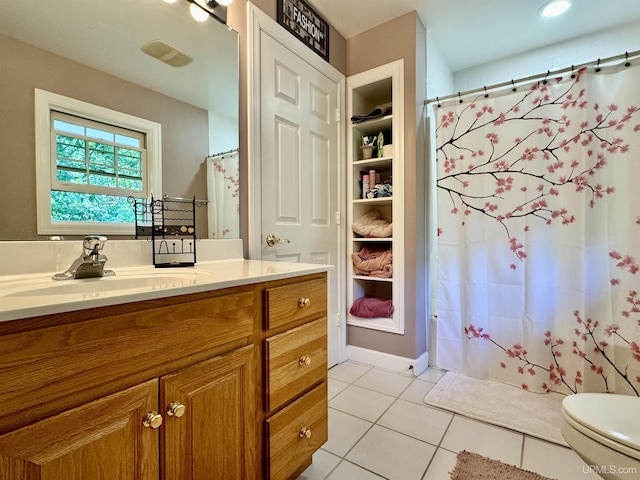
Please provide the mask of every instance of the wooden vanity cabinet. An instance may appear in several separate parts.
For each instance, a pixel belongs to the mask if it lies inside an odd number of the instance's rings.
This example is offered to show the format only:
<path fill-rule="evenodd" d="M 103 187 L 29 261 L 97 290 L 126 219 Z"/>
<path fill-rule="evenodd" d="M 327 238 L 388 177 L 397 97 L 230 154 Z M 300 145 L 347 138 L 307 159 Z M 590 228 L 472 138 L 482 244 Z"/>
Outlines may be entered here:
<path fill-rule="evenodd" d="M 292 284 L 275 285 L 264 290 L 264 370 L 265 458 L 266 478 L 273 480 L 296 479 L 312 462 L 312 455 L 328 440 L 327 354 L 327 290 L 326 277 L 322 275 Z"/>
<path fill-rule="evenodd" d="M 311 455 L 327 439 L 326 348 L 326 273 L 205 292 L 0 323 L 0 480 L 226 480 L 291 478 L 311 463 Z M 269 308 L 293 293 L 294 304 L 269 314 Z"/>
<path fill-rule="evenodd" d="M 256 285 L 155 300 L 0 323 L 0 480 L 178 480 L 255 479 L 259 460 L 257 455 L 256 392 L 259 376 L 254 344 L 256 327 L 260 321 L 261 304 L 259 290 Z"/>

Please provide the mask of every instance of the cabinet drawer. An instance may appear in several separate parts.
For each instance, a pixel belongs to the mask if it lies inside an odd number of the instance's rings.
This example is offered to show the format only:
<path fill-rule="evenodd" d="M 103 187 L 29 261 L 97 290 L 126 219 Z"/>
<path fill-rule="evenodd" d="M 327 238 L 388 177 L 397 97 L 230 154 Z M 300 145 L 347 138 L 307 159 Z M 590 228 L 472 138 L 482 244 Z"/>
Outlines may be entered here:
<path fill-rule="evenodd" d="M 266 311 L 265 316 L 265 327 L 267 330 L 278 327 L 302 318 L 313 315 L 321 314 L 326 311 L 327 301 L 327 285 L 325 279 L 317 279 L 280 286 L 266 289 L 265 294 Z"/>
<path fill-rule="evenodd" d="M 328 422 L 327 383 L 323 383 L 290 405 L 267 420 L 267 463 L 268 479 L 273 480 L 284 480 L 311 463 L 312 454 L 328 440 Z"/>
<path fill-rule="evenodd" d="M 266 396 L 267 412 L 285 403 L 306 389 L 325 378 L 327 371 L 327 323 L 326 316 L 322 318 L 267 339 L 265 352 L 267 377 Z"/>

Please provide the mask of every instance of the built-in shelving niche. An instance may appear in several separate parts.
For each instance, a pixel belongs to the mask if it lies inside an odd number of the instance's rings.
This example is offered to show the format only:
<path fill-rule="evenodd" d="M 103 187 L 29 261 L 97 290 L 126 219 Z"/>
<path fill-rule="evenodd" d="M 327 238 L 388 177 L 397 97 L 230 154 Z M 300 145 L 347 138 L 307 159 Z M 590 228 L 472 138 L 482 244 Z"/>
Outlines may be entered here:
<path fill-rule="evenodd" d="M 382 108 L 383 115 L 356 123 L 352 122 L 348 129 L 347 137 L 348 147 L 348 210 L 349 234 L 348 243 L 347 308 L 350 309 L 356 299 L 363 297 L 375 297 L 392 301 L 395 312 L 389 317 L 363 318 L 348 313 L 347 320 L 349 325 L 400 334 L 404 333 L 403 267 L 404 261 L 403 243 L 404 217 L 403 187 L 404 179 L 403 156 L 404 117 L 403 60 L 382 66 L 347 78 L 347 119 L 357 115 L 367 115 L 380 106 L 391 106 L 390 112 Z M 352 254 L 360 251 L 365 246 L 371 249 L 392 250 L 393 277 L 385 278 L 356 274 L 353 269 Z M 362 237 L 352 231 L 353 223 L 373 208 L 383 220 L 392 223 L 392 235 L 384 238 Z M 368 198 L 363 193 L 363 175 L 374 169 L 381 184 L 392 184 L 392 196 Z M 383 134 L 385 147 L 380 155 L 375 149 L 372 158 L 364 159 L 362 152 L 362 136 L 377 136 Z"/>

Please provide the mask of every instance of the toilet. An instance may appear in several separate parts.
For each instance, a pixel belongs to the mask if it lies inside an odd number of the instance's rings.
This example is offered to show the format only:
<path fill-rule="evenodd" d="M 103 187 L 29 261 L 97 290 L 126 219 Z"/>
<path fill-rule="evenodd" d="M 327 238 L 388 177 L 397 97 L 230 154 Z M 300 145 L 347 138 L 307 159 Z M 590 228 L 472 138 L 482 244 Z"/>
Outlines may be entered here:
<path fill-rule="evenodd" d="M 598 393 L 582 393 L 564 397 L 562 404 L 562 412 L 564 420 L 561 430 L 562 436 L 569 445 L 585 462 L 584 473 L 596 473 L 606 480 L 614 480 L 640 478 L 640 398 L 635 396 Z"/>

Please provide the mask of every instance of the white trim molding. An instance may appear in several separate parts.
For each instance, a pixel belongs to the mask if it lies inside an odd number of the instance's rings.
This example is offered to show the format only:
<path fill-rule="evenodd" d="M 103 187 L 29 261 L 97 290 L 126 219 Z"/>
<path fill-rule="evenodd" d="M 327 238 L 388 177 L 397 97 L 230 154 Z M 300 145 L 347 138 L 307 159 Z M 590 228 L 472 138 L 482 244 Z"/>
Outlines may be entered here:
<path fill-rule="evenodd" d="M 51 182 L 51 129 L 50 110 L 54 110 L 100 122 L 106 123 L 141 132 L 146 135 L 146 146 L 148 190 L 155 198 L 162 198 L 162 166 L 161 143 L 161 124 L 151 121 L 36 88 L 35 93 L 36 196 L 37 204 L 37 231 L 38 235 L 63 234 L 82 234 L 92 231 L 111 234 L 134 234 L 134 226 L 130 224 L 107 224 L 83 222 L 58 222 L 54 224 L 51 220 L 51 204 L 50 200 Z"/>
<path fill-rule="evenodd" d="M 408 358 L 355 346 L 348 345 L 348 359 L 355 362 L 369 365 L 391 371 L 406 374 L 410 374 L 414 376 L 418 376 L 428 368 L 429 362 L 429 356 L 427 351 L 415 359 Z"/>

